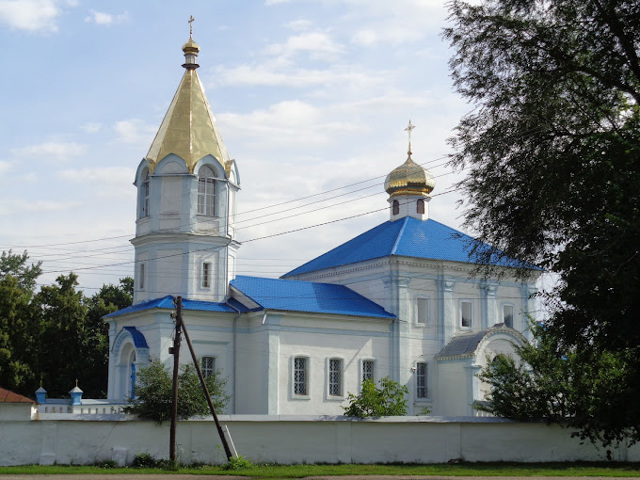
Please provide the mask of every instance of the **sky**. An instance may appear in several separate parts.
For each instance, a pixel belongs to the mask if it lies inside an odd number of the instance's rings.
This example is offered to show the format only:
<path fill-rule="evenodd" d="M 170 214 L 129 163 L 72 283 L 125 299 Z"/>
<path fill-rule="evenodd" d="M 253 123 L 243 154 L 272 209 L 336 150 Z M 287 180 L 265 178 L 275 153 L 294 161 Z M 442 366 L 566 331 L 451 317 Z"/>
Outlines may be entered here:
<path fill-rule="evenodd" d="M 198 71 L 228 151 L 239 167 L 241 186 L 237 199 L 238 274 L 276 277 L 389 219 L 384 177 L 406 160 L 408 121 L 416 126 L 412 134 L 413 159 L 431 171 L 437 183 L 429 206 L 431 218 L 463 231 L 459 192 L 453 186 L 465 175 L 447 166 L 448 140 L 460 119 L 471 107 L 454 91 L 447 66 L 451 53 L 442 35 L 448 13 L 442 0 L 192 0 L 186 1 L 0 0 L 0 250 L 28 251 L 31 261 L 42 261 L 41 285 L 53 283 L 58 275 L 74 272 L 79 276 L 79 288 L 91 296 L 102 285 L 133 274 L 133 248 L 129 241 L 135 232 L 136 190 L 132 183 L 137 166 L 149 148 L 184 72 L 182 46 L 189 38 L 189 16 L 194 16 L 193 37 L 200 47 Z"/>

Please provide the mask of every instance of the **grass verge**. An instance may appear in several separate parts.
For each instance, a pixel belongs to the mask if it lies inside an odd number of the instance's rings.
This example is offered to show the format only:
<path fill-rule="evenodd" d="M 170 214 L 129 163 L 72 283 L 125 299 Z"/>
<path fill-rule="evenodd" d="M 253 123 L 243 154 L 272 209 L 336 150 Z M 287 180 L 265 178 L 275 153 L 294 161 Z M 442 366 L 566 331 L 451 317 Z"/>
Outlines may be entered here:
<path fill-rule="evenodd" d="M 129 474 L 172 474 L 179 473 L 201 475 L 230 475 L 257 478 L 301 478 L 311 476 L 382 475 L 495 476 L 562 476 L 585 477 L 640 477 L 640 464 L 636 463 L 494 463 L 468 463 L 462 462 L 455 464 L 349 464 L 327 465 L 310 464 L 284 465 L 252 465 L 231 471 L 219 466 L 184 466 L 174 469 L 146 468 L 106 468 L 98 466 L 79 466 L 61 465 L 47 466 L 33 465 L 9 467 L 0 467 L 0 475 L 17 474 L 41 474 L 45 475 L 66 474 L 112 474 L 116 475 Z"/>

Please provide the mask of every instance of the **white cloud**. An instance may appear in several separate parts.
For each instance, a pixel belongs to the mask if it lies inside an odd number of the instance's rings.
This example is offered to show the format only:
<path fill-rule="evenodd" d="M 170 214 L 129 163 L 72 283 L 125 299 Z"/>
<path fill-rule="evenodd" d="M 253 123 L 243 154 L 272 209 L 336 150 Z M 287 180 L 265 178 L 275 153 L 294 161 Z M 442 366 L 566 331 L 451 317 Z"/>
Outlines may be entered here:
<path fill-rule="evenodd" d="M 90 10 L 90 15 L 85 18 L 85 22 L 91 23 L 92 22 L 96 24 L 101 25 L 111 26 L 111 25 L 123 23 L 129 20 L 128 11 L 121 14 L 111 14 L 94 10 Z"/>
<path fill-rule="evenodd" d="M 6 175 L 9 171 L 13 169 L 13 165 L 11 162 L 5 161 L 0 161 L 0 176 L 2 175 Z"/>
<path fill-rule="evenodd" d="M 54 33 L 58 31 L 57 20 L 61 13 L 56 0 L 0 0 L 0 22 L 5 24 L 14 29 L 45 33 Z"/>
<path fill-rule="evenodd" d="M 325 33 L 317 32 L 306 33 L 289 37 L 284 43 L 277 44 L 273 44 L 267 47 L 266 54 L 273 55 L 289 58 L 301 53 L 306 53 L 313 59 L 325 60 L 329 61 L 334 60 L 344 53 L 344 47 L 336 43 L 330 36 Z"/>
<path fill-rule="evenodd" d="M 303 19 L 298 19 L 300 20 L 295 20 L 287 23 L 285 26 L 290 29 L 294 31 L 304 31 L 310 29 L 313 24 L 313 22 L 309 20 Z"/>
<path fill-rule="evenodd" d="M 214 76 L 215 82 L 222 85 L 279 86 L 301 88 L 317 86 L 341 85 L 359 89 L 369 86 L 384 83 L 384 74 L 380 72 L 375 76 L 353 70 L 347 66 L 334 66 L 328 69 L 308 69 L 292 66 L 286 62 L 273 61 L 260 64 L 245 64 L 230 68 L 218 67 Z"/>
<path fill-rule="evenodd" d="M 120 167 L 108 167 L 106 168 L 65 169 L 56 173 L 57 179 L 65 180 L 76 183 L 98 182 L 101 184 L 114 184 L 120 186 L 130 184 L 135 174 L 135 170 L 130 168 Z"/>
<path fill-rule="evenodd" d="M 69 159 L 83 155 L 87 149 L 85 145 L 74 142 L 47 142 L 37 145 L 33 145 L 12 150 L 12 154 L 17 157 L 24 158 L 40 158 L 44 160 L 65 161 Z"/>
<path fill-rule="evenodd" d="M 102 129 L 102 125 L 100 123 L 90 122 L 85 124 L 80 127 L 84 132 L 94 134 L 92 133 L 97 133 Z"/>
<path fill-rule="evenodd" d="M 252 137 L 249 143 L 261 145 L 261 149 L 279 149 L 283 147 L 302 146 L 314 147 L 330 144 L 335 134 L 339 132 L 343 134 L 348 131 L 358 130 L 358 126 L 346 121 L 337 121 L 333 118 L 326 120 L 326 112 L 300 100 L 281 102 L 273 105 L 266 109 L 256 110 L 248 114 L 223 113 L 219 115 L 220 122 L 225 124 L 232 138 L 232 132 L 252 131 Z"/>
<path fill-rule="evenodd" d="M 117 141 L 128 144 L 139 144 L 142 146 L 146 146 L 150 145 L 157 130 L 157 126 L 146 124 L 140 119 L 129 119 L 116 122 L 113 128 L 118 135 Z"/>
<path fill-rule="evenodd" d="M 15 199 L 11 200 L 4 200 L 0 201 L 0 215 L 4 216 L 17 214 L 21 215 L 25 212 L 57 212 L 64 211 L 80 207 L 82 204 L 79 202 L 59 202 L 47 200 L 37 200 L 35 201 L 23 199 Z"/>

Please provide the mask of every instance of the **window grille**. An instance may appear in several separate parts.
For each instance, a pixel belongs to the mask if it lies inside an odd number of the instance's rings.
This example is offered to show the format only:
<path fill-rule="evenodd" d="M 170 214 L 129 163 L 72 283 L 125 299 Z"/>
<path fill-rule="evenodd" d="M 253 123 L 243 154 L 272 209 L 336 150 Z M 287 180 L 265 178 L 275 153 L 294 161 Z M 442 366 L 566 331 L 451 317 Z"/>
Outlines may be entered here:
<path fill-rule="evenodd" d="M 207 356 L 201 358 L 201 369 L 204 379 L 215 374 L 215 357 Z"/>
<path fill-rule="evenodd" d="M 422 399 L 427 398 L 427 364 L 422 362 L 416 364 L 416 397 Z"/>
<path fill-rule="evenodd" d="M 202 287 L 205 288 L 210 288 L 211 284 L 211 263 L 209 262 L 205 262 L 202 266 Z"/>
<path fill-rule="evenodd" d="M 342 396 L 342 359 L 329 359 L 329 395 L 334 396 Z"/>
<path fill-rule="evenodd" d="M 367 380 L 375 380 L 374 375 L 374 361 L 372 360 L 364 360 L 362 363 L 362 381 Z"/>
<path fill-rule="evenodd" d="M 296 357 L 294 360 L 294 395 L 308 395 L 307 372 L 307 359 L 303 357 Z"/>

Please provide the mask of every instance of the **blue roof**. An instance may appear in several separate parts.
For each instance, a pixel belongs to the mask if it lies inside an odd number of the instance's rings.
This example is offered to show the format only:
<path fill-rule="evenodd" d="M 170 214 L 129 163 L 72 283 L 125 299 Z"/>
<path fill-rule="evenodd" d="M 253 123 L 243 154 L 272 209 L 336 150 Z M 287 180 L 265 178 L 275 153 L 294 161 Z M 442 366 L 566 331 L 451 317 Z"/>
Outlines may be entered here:
<path fill-rule="evenodd" d="M 384 318 L 390 319 L 396 317 L 392 314 L 387 312 L 384 308 L 343 285 L 243 276 L 239 276 L 231 282 L 231 286 L 259 305 L 262 309 L 357 316 Z"/>
<path fill-rule="evenodd" d="M 134 346 L 137 348 L 149 348 L 146 339 L 142 333 L 135 327 L 126 326 L 122 327 L 129 332 L 134 342 Z"/>
<path fill-rule="evenodd" d="M 411 217 L 406 217 L 400 220 L 385 222 L 285 274 L 283 278 L 294 275 L 391 256 L 402 256 L 427 259 L 452 261 L 468 263 L 477 263 L 470 256 L 470 251 L 476 240 L 469 236 L 432 219 L 424 221 Z M 524 265 L 520 261 L 496 257 L 495 265 L 518 267 L 538 268 L 534 266 Z M 491 246 L 483 244 L 489 251 Z"/>
<path fill-rule="evenodd" d="M 239 311 L 247 311 L 246 307 L 235 300 L 231 299 L 226 303 L 191 300 L 183 298 L 182 305 L 183 310 L 237 313 Z M 173 295 L 159 298 L 138 303 L 104 316 L 104 318 L 110 318 L 121 315 L 156 308 L 174 310 L 175 308 Z"/>

